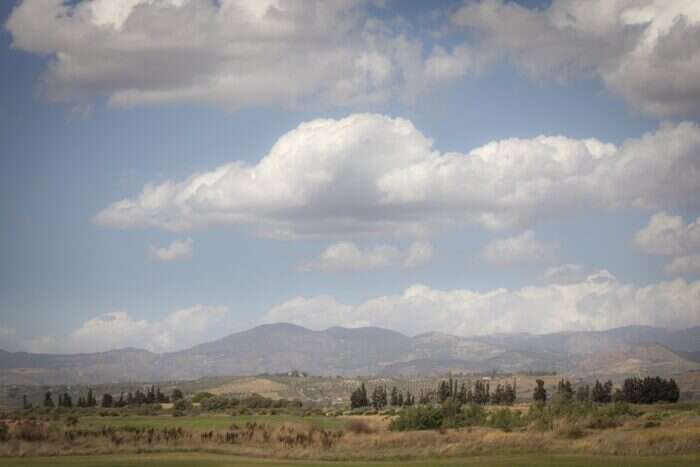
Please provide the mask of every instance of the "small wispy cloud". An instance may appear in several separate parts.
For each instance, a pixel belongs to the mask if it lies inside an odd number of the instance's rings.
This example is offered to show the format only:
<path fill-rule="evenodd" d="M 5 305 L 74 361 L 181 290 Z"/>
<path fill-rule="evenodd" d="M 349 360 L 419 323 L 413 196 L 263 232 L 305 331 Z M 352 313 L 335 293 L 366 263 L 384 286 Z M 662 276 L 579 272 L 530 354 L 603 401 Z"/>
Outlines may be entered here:
<path fill-rule="evenodd" d="M 148 251 L 148 256 L 152 259 L 165 262 L 190 258 L 192 255 L 192 251 L 193 241 L 189 238 L 185 240 L 176 240 L 164 247 L 151 246 Z"/>

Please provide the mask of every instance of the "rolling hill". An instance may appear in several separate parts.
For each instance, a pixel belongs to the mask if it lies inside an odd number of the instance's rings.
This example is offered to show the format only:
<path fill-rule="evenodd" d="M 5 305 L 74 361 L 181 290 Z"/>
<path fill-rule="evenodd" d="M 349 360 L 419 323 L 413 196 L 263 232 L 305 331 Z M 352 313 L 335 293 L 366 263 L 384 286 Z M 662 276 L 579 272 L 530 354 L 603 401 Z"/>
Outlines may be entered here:
<path fill-rule="evenodd" d="M 108 382 L 181 380 L 205 377 L 283 373 L 295 369 L 316 375 L 378 375 L 395 376 L 444 374 L 449 371 L 466 373 L 491 372 L 553 371 L 579 376 L 602 375 L 672 374 L 700 369 L 700 363 L 693 358 L 700 349 L 700 327 L 677 331 L 647 327 L 629 327 L 597 332 L 572 332 L 541 335 L 519 334 L 470 337 L 461 337 L 438 333 L 428 333 L 410 337 L 394 331 L 378 328 L 331 328 L 318 332 L 294 324 L 279 323 L 263 325 L 181 351 L 161 354 L 135 349 L 114 350 L 102 353 L 63 355 L 0 352 L 0 384 L 91 384 Z"/>

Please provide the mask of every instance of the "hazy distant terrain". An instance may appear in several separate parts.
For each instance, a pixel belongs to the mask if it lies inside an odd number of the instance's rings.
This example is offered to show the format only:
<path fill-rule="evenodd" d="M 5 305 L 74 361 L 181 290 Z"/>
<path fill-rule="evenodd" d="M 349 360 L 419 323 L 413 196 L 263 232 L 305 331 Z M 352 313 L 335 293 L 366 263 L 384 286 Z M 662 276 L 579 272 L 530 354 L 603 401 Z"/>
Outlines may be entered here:
<path fill-rule="evenodd" d="M 528 371 L 554 371 L 576 377 L 612 377 L 643 374 L 664 375 L 700 370 L 700 327 L 676 331 L 650 327 L 627 327 L 598 332 L 575 332 L 538 335 L 523 334 L 461 337 L 432 333 L 409 337 L 394 331 L 377 328 L 332 328 L 322 331 L 314 331 L 292 324 L 268 324 L 177 352 L 158 354 L 136 349 L 125 349 L 93 354 L 58 355 L 0 352 L 0 384 L 90 384 L 112 382 L 181 380 L 215 376 L 250 375 L 285 372 L 294 369 L 321 376 L 343 375 L 426 376 L 455 372 L 470 373 L 487 372 L 514 373 Z"/>

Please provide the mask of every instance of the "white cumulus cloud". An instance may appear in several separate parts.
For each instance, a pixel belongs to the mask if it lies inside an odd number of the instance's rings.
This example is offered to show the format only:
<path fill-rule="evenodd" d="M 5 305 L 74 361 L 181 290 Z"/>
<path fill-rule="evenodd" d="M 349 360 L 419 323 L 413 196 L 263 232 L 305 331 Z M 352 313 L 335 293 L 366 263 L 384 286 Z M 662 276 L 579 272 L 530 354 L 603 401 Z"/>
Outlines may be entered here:
<path fill-rule="evenodd" d="M 250 225 L 266 236 L 281 238 L 368 233 L 420 233 L 470 222 L 493 228 L 534 225 L 540 219 L 570 216 L 583 211 L 629 208 L 659 209 L 700 205 L 700 126 L 689 122 L 663 125 L 657 130 L 617 146 L 594 139 L 575 139 L 562 136 L 539 136 L 528 139 L 514 138 L 491 142 L 466 153 L 441 153 L 434 149 L 432 141 L 417 130 L 409 120 L 373 114 L 355 114 L 339 120 L 321 119 L 306 122 L 281 137 L 256 165 L 236 160 L 206 172 L 196 173 L 183 180 L 147 184 L 140 194 L 112 203 L 95 216 L 96 223 L 117 228 L 154 227 L 177 231 L 216 225 Z"/>
<path fill-rule="evenodd" d="M 634 243 L 643 252 L 654 255 L 680 255 L 695 251 L 700 251 L 700 218 L 690 223 L 686 224 L 681 216 L 672 216 L 663 211 L 655 214 L 650 218 L 648 225 L 636 233 L 634 237 Z"/>
<path fill-rule="evenodd" d="M 111 312 L 89 320 L 70 333 L 65 343 L 58 344 L 72 351 L 101 351 L 126 347 L 144 348 L 156 352 L 168 351 L 185 348 L 200 343 L 227 314 L 227 308 L 222 306 L 210 306 L 196 305 L 192 307 L 175 311 L 158 321 L 137 319 L 125 312 Z"/>
<path fill-rule="evenodd" d="M 509 332 L 524 332 L 541 333 L 571 330 L 599 330 L 628 325 L 645 325 L 680 328 L 698 325 L 700 318 L 700 281 L 690 282 L 680 279 L 641 286 L 623 283 L 607 272 L 600 271 L 578 282 L 525 287 L 518 289 L 496 289 L 480 292 L 467 289 L 439 290 L 420 284 L 409 287 L 402 294 L 377 297 L 355 305 L 339 303 L 330 296 L 298 297 L 271 308 L 264 318 L 264 322 L 290 322 L 316 329 L 337 325 L 353 327 L 370 325 L 399 330 L 410 335 L 432 330 L 460 335 L 470 335 Z"/>
<path fill-rule="evenodd" d="M 43 79 L 43 94 L 55 101 L 84 101 L 107 95 L 110 106 L 121 107 L 155 104 L 192 103 L 221 106 L 233 110 L 248 107 L 273 106 L 287 108 L 310 101 L 326 104 L 351 105 L 370 104 L 419 92 L 423 81 L 424 60 L 421 42 L 371 16 L 365 1 L 276 0 L 102 0 L 67 2 L 60 0 L 23 0 L 15 7 L 5 25 L 11 35 L 13 48 L 50 57 Z"/>
<path fill-rule="evenodd" d="M 452 15 L 451 22 L 456 26 L 466 28 L 477 41 L 473 46 L 505 57 L 527 74 L 536 78 L 549 77 L 562 80 L 583 76 L 598 76 L 609 90 L 620 95 L 635 109 L 662 116 L 689 114 L 697 114 L 700 107 L 700 2 L 693 0 L 594 0 L 583 2 L 575 0 L 554 0 L 547 7 L 529 7 L 505 0 L 468 1 Z"/>
<path fill-rule="evenodd" d="M 516 264 L 531 263 L 546 263 L 554 260 L 554 245 L 545 243 L 536 238 L 534 231 L 528 230 L 518 235 L 502 239 L 493 240 L 486 245 L 482 251 L 482 257 L 487 263 L 498 266 L 508 266 Z"/>
<path fill-rule="evenodd" d="M 368 248 L 362 248 L 352 242 L 338 242 L 326 248 L 316 260 L 302 264 L 298 269 L 302 271 L 325 271 L 334 272 L 365 271 L 381 269 L 398 264 L 408 267 L 414 267 L 422 265 L 430 261 L 433 253 L 432 245 L 426 242 L 415 242 L 404 252 L 395 247 L 388 245 L 379 245 Z"/>
<path fill-rule="evenodd" d="M 681 256 L 674 258 L 666 267 L 666 272 L 672 275 L 700 275 L 700 254 L 694 254 L 696 255 Z"/>
<path fill-rule="evenodd" d="M 165 262 L 174 261 L 180 259 L 190 258 L 192 255 L 192 247 L 193 243 L 191 239 L 187 239 L 185 240 L 176 240 L 167 246 L 163 247 L 159 247 L 153 246 L 148 249 L 148 256 L 156 260 Z"/>
<path fill-rule="evenodd" d="M 65 336 L 38 336 L 26 339 L 17 337 L 14 331 L 6 336 L 0 331 L 0 349 L 8 342 L 10 349 L 44 353 L 56 353 L 99 352 L 129 347 L 149 350 L 155 352 L 163 352 L 184 349 L 215 337 L 219 337 L 217 327 L 229 312 L 226 306 L 214 306 L 196 305 L 191 307 L 174 311 L 160 320 L 139 319 L 126 312 L 120 311 L 106 313 L 86 321 Z"/>
<path fill-rule="evenodd" d="M 646 254 L 654 255 L 675 256 L 665 268 L 667 273 L 673 275 L 700 275 L 700 235 L 700 218 L 686 224 L 681 216 L 673 216 L 662 211 L 653 215 L 646 226 L 636 233 L 633 240 L 636 247 Z"/>
<path fill-rule="evenodd" d="M 585 266 L 577 264 L 562 264 L 564 265 L 553 266 L 546 269 L 540 276 L 541 281 L 550 284 L 552 283 L 557 284 L 569 284 L 583 281 L 588 275 L 588 273 Z"/>

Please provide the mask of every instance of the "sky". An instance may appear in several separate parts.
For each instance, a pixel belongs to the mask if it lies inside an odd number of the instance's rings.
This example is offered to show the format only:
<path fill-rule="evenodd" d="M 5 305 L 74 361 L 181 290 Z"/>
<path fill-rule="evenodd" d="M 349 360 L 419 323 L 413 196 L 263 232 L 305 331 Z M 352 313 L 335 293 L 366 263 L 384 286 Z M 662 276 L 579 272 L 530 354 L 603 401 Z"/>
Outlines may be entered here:
<path fill-rule="evenodd" d="M 162 0 L 16 0 L 0 4 L 0 350 L 42 352 L 93 352 L 133 346 L 159 352 L 177 350 L 265 323 L 289 322 L 320 330 L 333 326 L 381 326 L 412 335 L 433 331 L 465 336 L 514 332 L 541 333 L 645 325 L 680 328 L 700 325 L 700 3 L 693 0 L 412 1 Z"/>

